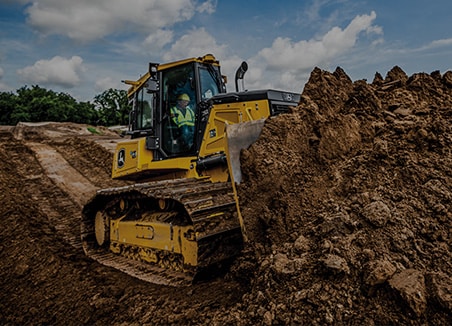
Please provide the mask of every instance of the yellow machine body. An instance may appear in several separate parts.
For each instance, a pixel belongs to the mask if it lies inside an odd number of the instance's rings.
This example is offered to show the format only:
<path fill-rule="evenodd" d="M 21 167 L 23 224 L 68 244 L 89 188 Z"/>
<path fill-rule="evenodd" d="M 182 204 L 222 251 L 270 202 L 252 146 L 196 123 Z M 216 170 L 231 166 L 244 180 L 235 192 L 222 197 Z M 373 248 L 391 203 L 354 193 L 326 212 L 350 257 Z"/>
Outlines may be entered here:
<path fill-rule="evenodd" d="M 162 174 L 173 173 L 175 178 L 196 178 L 200 177 L 196 172 L 196 165 L 197 157 L 206 157 L 214 155 L 218 153 L 225 153 L 226 143 L 226 125 L 254 121 L 269 117 L 270 113 L 269 102 L 265 100 L 252 101 L 239 103 L 215 104 L 214 106 L 203 137 L 198 156 L 176 157 L 165 160 L 155 161 L 153 158 L 153 152 L 146 149 L 146 138 L 139 138 L 123 141 L 118 143 L 114 156 L 112 170 L 112 179 L 126 179 L 129 177 L 136 179 L 135 176 L 140 175 L 145 175 L 146 172 L 155 171 Z M 215 173 L 212 170 L 209 176 L 214 182 L 219 181 L 226 181 L 229 176 L 227 169 L 225 168 Z M 118 166 L 118 162 L 123 162 L 121 166 Z"/>
<path fill-rule="evenodd" d="M 82 238 L 85 252 L 102 263 L 120 269 L 129 274 L 151 282 L 162 283 L 162 276 L 156 281 L 155 275 L 165 275 L 163 284 L 175 284 L 181 273 L 190 279 L 201 269 L 209 268 L 233 257 L 242 249 L 246 235 L 235 189 L 234 178 L 240 170 L 239 163 L 240 150 L 248 146 L 257 139 L 263 125 L 262 121 L 273 115 L 285 112 L 299 101 L 299 95 L 283 91 L 265 90 L 226 93 L 226 78 L 220 74 L 219 63 L 212 54 L 161 65 L 150 64 L 149 71 L 136 81 L 125 81 L 131 86 L 128 93 L 129 99 L 132 104 L 131 120 L 127 139 L 118 143 L 113 159 L 112 178 L 136 181 L 133 185 L 120 188 L 102 189 L 85 206 L 82 213 Z M 196 116 L 192 135 L 188 138 L 173 123 L 171 110 L 181 93 L 188 97 Z M 143 266 L 137 268 L 136 261 L 156 269 L 143 275 Z M 241 128 L 229 129 L 233 125 Z"/>

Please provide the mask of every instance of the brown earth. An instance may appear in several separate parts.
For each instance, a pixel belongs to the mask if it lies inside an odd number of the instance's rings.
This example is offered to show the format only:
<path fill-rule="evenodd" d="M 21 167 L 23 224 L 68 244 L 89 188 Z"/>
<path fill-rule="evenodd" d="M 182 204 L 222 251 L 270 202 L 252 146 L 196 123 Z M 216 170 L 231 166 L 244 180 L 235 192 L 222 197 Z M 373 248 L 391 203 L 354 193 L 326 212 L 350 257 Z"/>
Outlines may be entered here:
<path fill-rule="evenodd" d="M 146 325 L 298 325 L 449 325 L 452 318 L 452 154 L 452 72 L 408 75 L 395 66 L 383 79 L 378 73 L 371 84 L 361 80 L 353 82 L 339 67 L 333 74 L 315 68 L 304 89 L 300 105 L 288 114 L 268 119 L 259 140 L 242 154 L 243 181 L 238 188 L 250 242 L 225 275 L 182 289 L 146 283 L 94 262 L 84 255 L 79 240 L 80 211 L 85 201 L 99 188 L 122 185 L 126 183 L 110 180 L 111 152 L 120 137 L 106 129 L 98 128 L 99 134 L 88 132 L 88 126 L 62 123 L 23 124 L 0 129 L 0 211 L 3 223 L 0 233 L 0 324 L 5 325 Z"/>

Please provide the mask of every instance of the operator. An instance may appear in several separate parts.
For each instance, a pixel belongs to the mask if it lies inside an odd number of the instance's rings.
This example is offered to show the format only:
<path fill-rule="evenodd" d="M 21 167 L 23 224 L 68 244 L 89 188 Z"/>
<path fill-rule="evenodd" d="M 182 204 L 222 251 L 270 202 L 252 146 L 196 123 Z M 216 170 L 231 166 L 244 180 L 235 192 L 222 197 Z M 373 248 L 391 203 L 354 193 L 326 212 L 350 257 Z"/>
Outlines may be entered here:
<path fill-rule="evenodd" d="M 194 111 L 189 107 L 190 97 L 186 94 L 182 94 L 178 96 L 176 105 L 171 108 L 171 119 L 181 131 L 181 137 L 185 145 L 190 149 L 193 144 L 195 119 Z"/>

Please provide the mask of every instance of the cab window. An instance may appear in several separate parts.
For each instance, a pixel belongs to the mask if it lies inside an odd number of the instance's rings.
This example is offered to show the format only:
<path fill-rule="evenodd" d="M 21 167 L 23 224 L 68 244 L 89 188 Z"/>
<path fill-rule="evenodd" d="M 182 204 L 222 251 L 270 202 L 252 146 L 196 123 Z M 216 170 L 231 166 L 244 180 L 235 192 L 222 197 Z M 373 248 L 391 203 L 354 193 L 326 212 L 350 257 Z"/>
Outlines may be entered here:
<path fill-rule="evenodd" d="M 193 152 L 194 148 L 194 144 L 196 119 L 196 83 L 193 63 L 168 69 L 162 73 L 163 99 L 163 103 L 164 113 L 162 125 L 162 148 L 167 154 L 172 155 L 187 154 Z"/>
<path fill-rule="evenodd" d="M 201 67 L 199 71 L 200 77 L 201 100 L 205 101 L 216 95 L 220 92 L 218 87 L 218 83 L 216 79 L 219 78 L 219 73 L 211 67 L 210 69 L 204 68 L 206 67 Z"/>
<path fill-rule="evenodd" d="M 155 101 L 154 102 L 155 93 L 150 92 L 145 88 L 143 88 L 138 92 L 136 100 L 137 102 L 135 106 L 136 108 L 136 114 L 135 119 L 136 129 L 141 130 L 152 129 L 154 126 L 154 108 L 153 108 Z"/>

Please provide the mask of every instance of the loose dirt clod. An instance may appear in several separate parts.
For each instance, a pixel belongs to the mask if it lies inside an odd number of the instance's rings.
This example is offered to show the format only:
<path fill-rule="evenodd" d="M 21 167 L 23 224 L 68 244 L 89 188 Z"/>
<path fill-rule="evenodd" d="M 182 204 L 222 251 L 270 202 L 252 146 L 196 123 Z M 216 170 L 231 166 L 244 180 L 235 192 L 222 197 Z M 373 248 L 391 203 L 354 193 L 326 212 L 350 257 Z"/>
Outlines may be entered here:
<path fill-rule="evenodd" d="M 124 184 L 110 179 L 111 150 L 120 137 L 105 130 L 100 135 L 87 132 L 87 126 L 71 124 L 20 125 L 0 130 L 0 190 L 2 225 L 0 248 L 0 286 L 0 324 L 27 324 L 78 325 L 82 324 L 191 325 L 297 325 L 449 325 L 452 318 L 452 153 L 452 72 L 408 75 L 396 66 L 384 77 L 377 73 L 372 83 L 361 80 L 353 82 L 340 67 L 331 73 L 315 68 L 302 93 L 300 105 L 290 113 L 268 119 L 258 141 L 242 153 L 243 180 L 238 189 L 250 243 L 224 276 L 183 289 L 148 284 L 96 263 L 84 256 L 77 240 L 81 207 L 77 184 L 60 186 L 59 179 L 43 167 L 41 148 L 53 153 L 59 164 L 70 164 L 72 177 L 81 175 L 80 192 L 90 183 L 94 189 Z"/>

